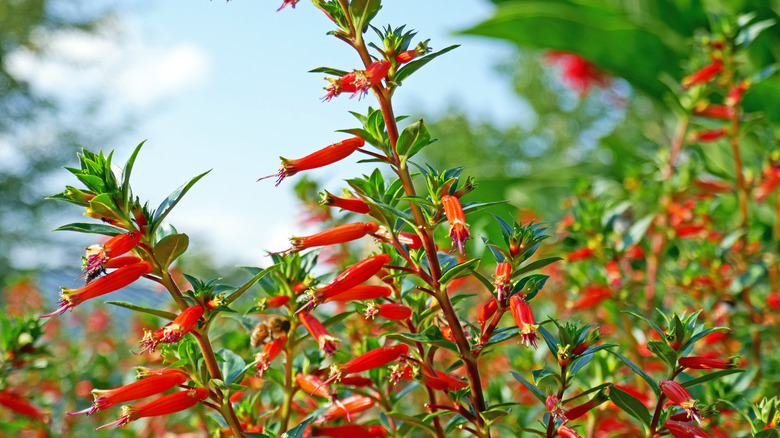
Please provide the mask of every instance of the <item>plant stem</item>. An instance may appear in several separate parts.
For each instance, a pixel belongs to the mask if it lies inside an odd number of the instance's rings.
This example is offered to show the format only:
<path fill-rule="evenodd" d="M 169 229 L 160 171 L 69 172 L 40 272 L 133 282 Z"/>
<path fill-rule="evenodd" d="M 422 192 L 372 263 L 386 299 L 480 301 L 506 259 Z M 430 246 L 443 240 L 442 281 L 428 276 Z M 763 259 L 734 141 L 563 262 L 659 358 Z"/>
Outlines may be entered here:
<path fill-rule="evenodd" d="M 557 396 L 558 400 L 563 400 L 563 396 L 567 387 L 567 383 L 566 385 L 568 370 L 567 365 L 561 365 L 560 382 L 561 384 L 558 391 Z M 547 438 L 551 438 L 555 436 L 555 421 L 554 416 L 550 414 L 549 417 L 546 434 Z"/>
<path fill-rule="evenodd" d="M 664 172 L 663 177 L 666 181 L 670 180 L 673 175 L 677 160 L 682 149 L 690 118 L 690 117 L 687 113 L 679 120 L 670 149 L 670 155 L 668 165 Z"/>
<path fill-rule="evenodd" d="M 286 362 L 285 367 L 285 376 L 284 399 L 281 411 L 280 429 L 280 433 L 287 431 L 289 423 L 292 402 L 295 391 L 293 376 L 293 360 L 291 343 L 288 339 L 288 342 L 284 349 Z M 294 333 L 291 329 L 290 333 Z"/>

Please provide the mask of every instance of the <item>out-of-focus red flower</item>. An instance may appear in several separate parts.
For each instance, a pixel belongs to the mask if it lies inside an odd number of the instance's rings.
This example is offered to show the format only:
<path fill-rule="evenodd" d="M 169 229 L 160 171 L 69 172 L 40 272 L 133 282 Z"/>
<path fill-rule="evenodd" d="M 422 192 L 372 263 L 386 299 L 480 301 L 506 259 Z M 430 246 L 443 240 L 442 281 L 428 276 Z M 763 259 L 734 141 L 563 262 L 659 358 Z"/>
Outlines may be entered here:
<path fill-rule="evenodd" d="M 593 86 L 604 87 L 608 85 L 609 80 L 606 74 L 591 62 L 579 55 L 571 52 L 552 50 L 547 50 L 544 56 L 547 63 L 553 65 L 557 65 L 561 69 L 562 81 L 568 87 L 578 93 L 580 98 L 585 97 Z"/>
<path fill-rule="evenodd" d="M 613 293 L 611 289 L 601 284 L 595 283 L 588 285 L 583 289 L 579 298 L 575 302 L 573 306 L 574 309 L 579 311 L 592 309 L 611 297 Z"/>
<path fill-rule="evenodd" d="M 587 247 L 583 247 L 570 252 L 566 255 L 566 259 L 570 262 L 574 262 L 584 260 L 591 258 L 594 254 L 595 250 Z"/>
<path fill-rule="evenodd" d="M 352 395 L 342 400 L 341 405 L 331 405 L 316 422 L 317 423 L 329 422 L 348 415 L 365 411 L 374 406 L 375 400 L 369 397 L 358 395 Z"/>
<path fill-rule="evenodd" d="M 697 71 L 686 77 L 682 81 L 683 88 L 688 88 L 693 86 L 711 82 L 723 71 L 724 66 L 723 61 L 717 60 L 708 64 Z"/>
<path fill-rule="evenodd" d="M 729 369 L 736 368 L 737 364 L 735 358 L 720 359 L 704 357 L 698 357 L 692 356 L 690 357 L 683 357 L 678 360 L 678 364 L 683 367 L 694 369 Z"/>
<path fill-rule="evenodd" d="M 0 391 L 0 405 L 5 407 L 18 414 L 41 422 L 45 422 L 45 416 L 42 410 L 38 407 L 15 394 L 6 390 Z"/>

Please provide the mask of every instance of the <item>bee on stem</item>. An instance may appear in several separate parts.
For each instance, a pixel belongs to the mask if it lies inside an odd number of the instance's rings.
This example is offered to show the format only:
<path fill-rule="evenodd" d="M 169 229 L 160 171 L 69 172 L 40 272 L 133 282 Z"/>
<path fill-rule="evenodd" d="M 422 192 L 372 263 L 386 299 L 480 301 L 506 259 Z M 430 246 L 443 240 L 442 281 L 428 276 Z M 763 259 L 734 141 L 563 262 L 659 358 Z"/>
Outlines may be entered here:
<path fill-rule="evenodd" d="M 291 327 L 289 320 L 281 316 L 275 315 L 266 321 L 262 321 L 257 324 L 252 331 L 250 337 L 250 344 L 252 348 L 257 348 L 264 343 L 265 339 L 270 336 L 272 339 L 281 335 L 286 335 Z"/>

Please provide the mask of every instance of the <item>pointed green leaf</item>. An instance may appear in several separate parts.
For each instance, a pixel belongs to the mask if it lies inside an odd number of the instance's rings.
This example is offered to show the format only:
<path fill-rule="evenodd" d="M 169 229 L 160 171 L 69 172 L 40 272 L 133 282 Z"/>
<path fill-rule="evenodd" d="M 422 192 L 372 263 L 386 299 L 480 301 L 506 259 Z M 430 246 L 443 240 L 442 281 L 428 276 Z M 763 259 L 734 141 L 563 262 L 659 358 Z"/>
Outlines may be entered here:
<path fill-rule="evenodd" d="M 626 413 L 641 421 L 644 426 L 649 427 L 651 423 L 651 416 L 646 406 L 639 400 L 628 393 L 616 387 L 612 387 L 609 392 L 609 396 L 613 403 Z"/>
<path fill-rule="evenodd" d="M 109 225 L 89 223 L 73 223 L 61 226 L 52 231 L 75 231 L 85 233 L 99 234 L 109 236 L 115 236 L 125 232 L 126 231 Z"/>
<path fill-rule="evenodd" d="M 175 260 L 187 250 L 189 242 L 189 238 L 186 234 L 180 233 L 182 234 L 174 234 L 163 237 L 154 247 L 154 252 L 157 259 L 162 265 L 163 269 L 167 269 Z"/>
<path fill-rule="evenodd" d="M 192 186 L 200 179 L 211 171 L 211 169 L 193 178 L 170 194 L 159 206 L 155 211 L 151 226 L 152 233 L 159 225 Z"/>
<path fill-rule="evenodd" d="M 546 401 L 546 397 L 544 393 L 537 387 L 532 383 L 525 379 L 512 370 L 511 375 L 530 391 L 538 398 L 540 402 L 545 403 Z"/>
<path fill-rule="evenodd" d="M 413 73 L 435 58 L 444 54 L 460 46 L 458 45 L 453 45 L 441 50 L 414 60 L 410 62 L 398 70 L 393 78 L 393 82 L 400 83 Z"/>
<path fill-rule="evenodd" d="M 148 314 L 172 321 L 176 318 L 177 315 L 173 313 L 157 309 L 143 307 L 128 302 L 116 301 L 107 301 L 106 304 L 109 304 Z"/>
<path fill-rule="evenodd" d="M 642 379 L 646 381 L 653 390 L 657 397 L 660 395 L 660 390 L 655 380 L 643 371 L 635 364 L 628 358 L 619 353 L 609 350 L 608 351 L 622 360 L 624 364 L 628 366 L 635 373 L 639 375 Z"/>
<path fill-rule="evenodd" d="M 137 156 L 140 151 L 146 140 L 144 140 L 137 146 L 129 158 L 122 172 L 122 176 L 121 197 L 123 207 L 126 211 L 129 207 L 130 185 L 130 176 Z"/>

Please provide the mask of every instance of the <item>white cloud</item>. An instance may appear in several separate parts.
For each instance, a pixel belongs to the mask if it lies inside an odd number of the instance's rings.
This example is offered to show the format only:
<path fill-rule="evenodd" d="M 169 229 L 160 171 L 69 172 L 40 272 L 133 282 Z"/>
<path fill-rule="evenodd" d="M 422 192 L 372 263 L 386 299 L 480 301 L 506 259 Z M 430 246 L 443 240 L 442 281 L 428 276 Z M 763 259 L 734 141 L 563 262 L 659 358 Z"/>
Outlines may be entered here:
<path fill-rule="evenodd" d="M 143 107 L 197 87 L 205 83 L 210 75 L 210 60 L 205 50 L 189 42 L 178 43 L 174 45 L 162 45 L 144 39 L 142 34 L 127 20 L 112 23 L 111 27 L 92 33 L 71 30 L 52 33 L 40 33 L 39 40 L 47 47 L 44 53 L 36 53 L 22 49 L 11 53 L 6 60 L 6 67 L 14 74 L 29 81 L 36 90 L 57 98 L 76 99 L 83 96 L 102 96 L 115 103 Z"/>

